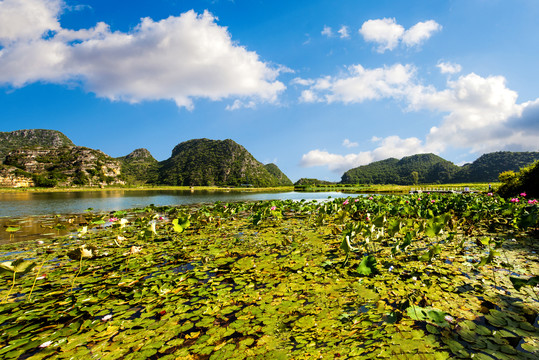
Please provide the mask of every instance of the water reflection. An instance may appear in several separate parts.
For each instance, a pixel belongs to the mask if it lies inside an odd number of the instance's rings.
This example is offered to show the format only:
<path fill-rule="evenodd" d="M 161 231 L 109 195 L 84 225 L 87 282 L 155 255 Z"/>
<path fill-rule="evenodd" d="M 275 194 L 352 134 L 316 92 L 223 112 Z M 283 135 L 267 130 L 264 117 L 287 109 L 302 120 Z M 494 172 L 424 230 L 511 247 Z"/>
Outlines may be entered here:
<path fill-rule="evenodd" d="M 175 205 L 187 205 L 203 203 L 242 201 L 277 200 L 324 200 L 330 198 L 340 198 L 352 196 L 362 196 L 337 192 L 272 192 L 268 193 L 252 192 L 204 191 L 176 190 L 138 190 L 134 191 L 112 190 L 108 191 L 60 192 L 24 192 L 0 193 L 0 241 L 9 241 L 10 235 L 4 230 L 9 226 L 20 226 L 22 229 L 12 234 L 16 241 L 36 239 L 58 235 L 64 235 L 77 230 L 76 226 L 85 220 L 80 215 L 90 208 L 95 212 L 112 211 L 144 207 L 151 204 L 158 206 Z M 72 218 L 72 225 L 64 229 L 53 228 L 59 222 L 64 224 Z"/>

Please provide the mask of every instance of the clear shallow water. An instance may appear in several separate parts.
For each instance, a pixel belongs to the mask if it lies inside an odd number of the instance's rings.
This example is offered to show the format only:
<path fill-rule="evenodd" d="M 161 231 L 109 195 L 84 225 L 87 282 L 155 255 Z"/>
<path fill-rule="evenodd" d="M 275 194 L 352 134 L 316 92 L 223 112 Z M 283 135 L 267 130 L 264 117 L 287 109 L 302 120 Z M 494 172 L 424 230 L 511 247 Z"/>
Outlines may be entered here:
<path fill-rule="evenodd" d="M 330 198 L 341 198 L 360 195 L 337 192 L 273 192 L 269 193 L 255 192 L 224 192 L 169 190 L 139 190 L 132 191 L 112 190 L 110 191 L 62 192 L 40 193 L 33 192 L 7 193 L 0 193 L 0 218 L 24 217 L 28 216 L 62 214 L 72 214 L 81 213 L 90 207 L 95 211 L 111 211 L 144 207 L 151 204 L 158 206 L 173 205 L 186 205 L 204 203 L 242 201 L 279 200 L 324 200 Z"/>

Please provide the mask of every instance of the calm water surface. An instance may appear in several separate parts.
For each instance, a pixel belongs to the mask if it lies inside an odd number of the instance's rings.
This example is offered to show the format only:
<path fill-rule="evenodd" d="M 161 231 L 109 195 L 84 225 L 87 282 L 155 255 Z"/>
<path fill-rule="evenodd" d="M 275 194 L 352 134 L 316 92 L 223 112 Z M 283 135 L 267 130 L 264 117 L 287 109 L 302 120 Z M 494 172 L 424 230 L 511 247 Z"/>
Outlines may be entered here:
<path fill-rule="evenodd" d="M 68 214 L 81 213 L 90 207 L 95 211 L 111 211 L 143 207 L 152 204 L 157 206 L 174 205 L 187 205 L 201 203 L 212 203 L 218 201 L 228 202 L 235 201 L 249 201 L 286 199 L 299 200 L 323 200 L 329 197 L 336 198 L 348 197 L 354 195 L 338 192 L 273 192 L 269 193 L 255 192 L 225 192 L 169 190 L 148 190 L 132 191 L 114 190 L 112 191 L 60 192 L 42 193 L 35 192 L 5 193 L 0 193 L 0 218 L 7 217 L 16 217 L 57 214 Z"/>
<path fill-rule="evenodd" d="M 272 192 L 268 193 L 256 192 L 231 192 L 164 190 L 146 190 L 134 191 L 112 190 L 108 191 L 65 192 L 38 193 L 36 192 L 0 193 L 0 243 L 15 241 L 33 240 L 69 234 L 74 230 L 75 225 L 63 230 L 54 229 L 54 225 L 66 222 L 69 218 L 76 224 L 84 220 L 82 213 L 91 207 L 93 212 L 108 212 L 127 209 L 140 208 L 152 204 L 156 206 L 179 205 L 188 205 L 205 203 L 243 201 L 278 200 L 316 200 L 321 201 L 330 198 L 342 198 L 352 196 L 364 196 L 337 192 Z M 8 226 L 20 227 L 19 231 L 11 234 L 5 231 Z"/>

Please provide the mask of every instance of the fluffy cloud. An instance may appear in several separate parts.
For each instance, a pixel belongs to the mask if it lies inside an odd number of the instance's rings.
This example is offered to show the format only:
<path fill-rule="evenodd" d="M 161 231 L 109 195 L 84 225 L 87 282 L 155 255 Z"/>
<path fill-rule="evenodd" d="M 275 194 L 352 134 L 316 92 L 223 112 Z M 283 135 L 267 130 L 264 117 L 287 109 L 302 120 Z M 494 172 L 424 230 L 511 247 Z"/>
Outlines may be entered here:
<path fill-rule="evenodd" d="M 347 73 L 339 77 L 331 77 L 327 76 L 315 80 L 311 79 L 299 79 L 294 82 L 300 85 L 305 84 L 311 87 L 302 93 L 302 101 L 307 102 L 313 102 L 317 101 L 330 103 L 334 102 L 353 103 L 362 102 L 366 100 L 375 100 L 394 97 L 403 96 L 410 85 L 409 84 L 415 73 L 415 68 L 410 65 L 397 64 L 390 67 L 377 68 L 373 69 L 366 69 L 359 65 L 350 66 Z"/>
<path fill-rule="evenodd" d="M 322 31 L 321 30 L 321 34 L 328 37 L 332 37 L 333 35 L 333 31 L 331 27 L 324 25 L 324 27 Z"/>
<path fill-rule="evenodd" d="M 350 37 L 348 27 L 346 26 L 342 26 L 338 31 L 340 38 L 348 38 Z"/>
<path fill-rule="evenodd" d="M 417 138 L 402 139 L 396 136 L 372 139 L 381 143 L 374 150 L 346 155 L 331 154 L 320 150 L 313 150 L 304 155 L 301 162 L 302 166 L 328 166 L 331 170 L 339 171 L 392 156 L 398 158 L 416 153 L 431 152 L 438 153 L 450 148 L 463 148 L 475 153 L 483 153 L 502 150 L 537 151 L 539 147 L 537 139 L 539 132 L 539 99 L 519 104 L 517 100 L 518 94 L 506 86 L 506 79 L 502 76 L 493 76 L 483 77 L 473 73 L 461 76 L 456 80 L 448 80 L 445 89 L 441 90 L 421 84 L 415 75 L 415 69 L 408 65 L 395 64 L 394 66 L 374 69 L 365 69 L 356 64 L 345 76 L 316 78 L 305 92 L 309 92 L 312 100 L 329 103 L 337 101 L 345 104 L 385 98 L 393 99 L 405 103 L 408 111 L 430 110 L 443 115 L 439 124 L 432 127 L 423 141 Z"/>
<path fill-rule="evenodd" d="M 360 145 L 356 142 L 352 142 L 348 139 L 344 139 L 342 145 L 345 147 L 350 148 L 359 146 Z"/>
<path fill-rule="evenodd" d="M 385 50 L 393 50 L 398 44 L 405 30 L 401 25 L 397 24 L 395 18 L 385 18 L 383 19 L 369 20 L 363 23 L 362 27 L 359 29 L 359 33 L 363 36 L 366 41 L 373 42 L 379 44 L 378 49 L 379 52 L 385 52 Z"/>
<path fill-rule="evenodd" d="M 431 37 L 433 33 L 441 30 L 442 26 L 432 20 L 429 20 L 425 22 L 420 22 L 411 27 L 410 29 L 406 30 L 402 37 L 402 41 L 405 45 L 410 46 L 418 46 Z"/>
<path fill-rule="evenodd" d="M 395 18 L 382 18 L 384 19 L 367 20 L 358 31 L 366 41 L 378 44 L 377 51 L 382 53 L 388 50 L 392 50 L 398 46 L 400 41 L 407 46 L 418 46 L 431 37 L 434 32 L 441 30 L 441 26 L 433 20 L 429 20 L 425 22 L 419 22 L 407 30 L 396 22 Z"/>
<path fill-rule="evenodd" d="M 58 21 L 58 17 L 62 7 L 63 2 L 60 0 L 4 0 L 0 2 L 0 46 L 6 46 L 13 42 L 32 39 L 39 38 L 45 33 L 52 30 L 53 31 L 60 29 L 60 25 Z"/>
<path fill-rule="evenodd" d="M 368 164 L 374 161 L 382 160 L 390 157 L 401 158 L 412 154 L 432 152 L 435 150 L 426 146 L 417 138 L 413 137 L 402 139 L 397 136 L 390 136 L 382 139 L 373 137 L 372 141 L 379 144 L 373 151 L 366 151 L 344 155 L 334 154 L 328 152 L 324 150 L 312 150 L 302 156 L 300 163 L 302 167 L 326 166 L 332 171 L 340 173 L 355 167 Z"/>
<path fill-rule="evenodd" d="M 217 25 L 213 16 L 207 12 L 200 14 L 190 11 L 178 16 L 156 21 L 149 18 L 142 19 L 140 24 L 129 33 L 112 32 L 106 24 L 98 23 L 95 28 L 76 31 L 60 28 L 57 21 L 61 2 L 49 0 L 5 0 L 0 5 L 15 3 L 20 6 L 12 6 L 15 18 L 36 24 L 31 31 L 0 29 L 0 34 L 4 47 L 0 53 L 0 84 L 18 87 L 38 81 L 57 83 L 73 82 L 82 84 L 86 90 L 93 92 L 99 97 L 130 102 L 167 99 L 172 100 L 180 107 L 193 108 L 192 99 L 197 98 L 207 98 L 214 100 L 237 97 L 243 99 L 227 108 L 253 107 L 254 102 L 274 102 L 285 86 L 275 79 L 283 69 L 275 69 L 260 60 L 257 54 L 233 42 L 226 28 Z M 41 37 L 48 31 L 54 31 L 53 36 Z M 22 5 L 28 2 L 35 6 Z"/>
<path fill-rule="evenodd" d="M 444 74 L 453 74 L 458 73 L 462 71 L 462 69 L 461 65 L 452 63 L 450 62 L 439 62 L 436 66 L 439 68 L 441 73 Z"/>

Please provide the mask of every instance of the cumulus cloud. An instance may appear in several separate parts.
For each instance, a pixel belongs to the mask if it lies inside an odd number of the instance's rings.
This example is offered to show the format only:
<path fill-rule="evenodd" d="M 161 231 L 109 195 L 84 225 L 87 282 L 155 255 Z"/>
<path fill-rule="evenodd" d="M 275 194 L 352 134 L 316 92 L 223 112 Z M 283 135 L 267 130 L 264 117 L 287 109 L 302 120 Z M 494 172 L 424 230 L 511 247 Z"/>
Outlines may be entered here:
<path fill-rule="evenodd" d="M 60 29 L 58 18 L 63 4 L 62 0 L 4 0 L 0 2 L 0 46 L 6 46 L 13 42 L 38 38 L 48 31 L 55 31 Z"/>
<path fill-rule="evenodd" d="M 461 65 L 449 62 L 439 62 L 436 66 L 439 68 L 441 73 L 444 74 L 453 74 L 458 73 L 462 71 L 462 69 Z"/>
<path fill-rule="evenodd" d="M 419 22 L 407 30 L 402 26 L 397 23 L 395 18 L 385 18 L 365 21 L 359 31 L 366 41 L 378 44 L 377 51 L 381 53 L 386 51 L 395 49 L 401 41 L 408 47 L 421 45 L 425 41 L 431 37 L 434 32 L 441 30 L 441 26 L 433 20 L 429 20 L 425 22 Z"/>
<path fill-rule="evenodd" d="M 409 84 L 415 73 L 415 68 L 410 65 L 395 64 L 394 66 L 371 69 L 366 69 L 360 65 L 355 65 L 348 67 L 347 72 L 341 76 L 333 77 L 328 76 L 306 82 L 311 87 L 306 91 L 309 91 L 309 98 L 314 101 L 318 101 L 330 103 L 336 102 L 351 103 L 359 103 L 368 100 L 375 100 L 394 97 L 403 96 L 410 85 Z"/>
<path fill-rule="evenodd" d="M 228 106 L 230 110 L 242 107 L 253 107 L 253 102 L 274 102 L 286 86 L 275 79 L 286 68 L 273 68 L 259 59 L 255 52 L 249 51 L 232 40 L 226 28 L 218 25 L 214 16 L 208 12 L 198 14 L 192 11 L 158 21 L 146 17 L 129 33 L 111 31 L 108 25 L 99 22 L 94 28 L 75 31 L 61 28 L 58 23 L 61 2 L 50 0 L 4 0 L 0 5 L 19 4 L 12 7 L 13 16 L 25 23 L 35 23 L 32 31 L 0 28 L 0 40 L 4 47 L 0 53 L 0 84 L 21 87 L 37 81 L 56 83 L 78 82 L 88 91 L 93 92 L 100 97 L 134 103 L 149 100 L 173 100 L 180 107 L 193 108 L 193 98 L 204 98 L 218 100 L 237 97 L 243 100 Z M 44 37 L 49 31 L 53 31 L 53 35 Z"/>
<path fill-rule="evenodd" d="M 324 25 L 324 27 L 322 31 L 321 30 L 321 34 L 328 37 L 332 37 L 333 35 L 333 31 L 331 27 Z"/>
<path fill-rule="evenodd" d="M 340 38 L 350 38 L 349 31 L 348 27 L 343 25 L 338 31 Z"/>
<path fill-rule="evenodd" d="M 349 139 L 344 139 L 342 145 L 345 147 L 350 148 L 359 146 L 359 143 L 350 141 Z"/>
<path fill-rule="evenodd" d="M 382 139 L 378 138 L 372 140 L 378 143 L 377 147 L 373 150 L 343 155 L 330 153 L 324 150 L 312 150 L 302 156 L 300 163 L 302 167 L 326 166 L 333 172 L 341 173 L 352 168 L 367 164 L 392 157 L 399 158 L 419 153 L 431 152 L 435 150 L 423 144 L 420 139 L 413 137 L 402 139 L 397 136 L 390 136 Z"/>
<path fill-rule="evenodd" d="M 397 24 L 395 18 L 385 18 L 383 19 L 369 20 L 363 23 L 361 29 L 360 27 L 359 32 L 367 42 L 374 42 L 378 44 L 378 52 L 384 52 L 387 50 L 393 50 L 398 44 L 405 30 L 401 25 Z"/>
<path fill-rule="evenodd" d="M 429 20 L 425 22 L 420 22 L 416 24 L 409 29 L 405 31 L 402 37 L 402 41 L 405 45 L 410 46 L 418 46 L 431 37 L 434 32 L 440 31 L 442 27 L 437 23 L 433 20 Z"/>
<path fill-rule="evenodd" d="M 504 76 L 491 76 L 483 77 L 474 73 L 461 76 L 456 80 L 448 80 L 445 89 L 439 90 L 432 86 L 421 84 L 415 74 L 415 69 L 408 65 L 395 64 L 394 66 L 374 69 L 365 69 L 356 65 L 348 74 L 332 77 L 327 76 L 316 79 L 305 91 L 309 91 L 311 98 L 317 101 L 329 103 L 337 101 L 346 104 L 384 98 L 392 99 L 406 104 L 407 111 L 429 110 L 441 114 L 440 123 L 429 130 L 423 141 L 415 137 L 402 139 L 398 136 L 372 139 L 379 144 L 374 150 L 346 155 L 332 154 L 318 149 L 311 151 L 304 155 L 301 162 L 302 166 L 328 166 L 331 170 L 339 171 L 392 156 L 398 158 L 417 153 L 431 152 L 439 153 L 449 148 L 467 149 L 473 153 L 483 153 L 502 150 L 535 151 L 539 150 L 539 99 L 519 104 L 517 92 L 507 87 Z"/>

